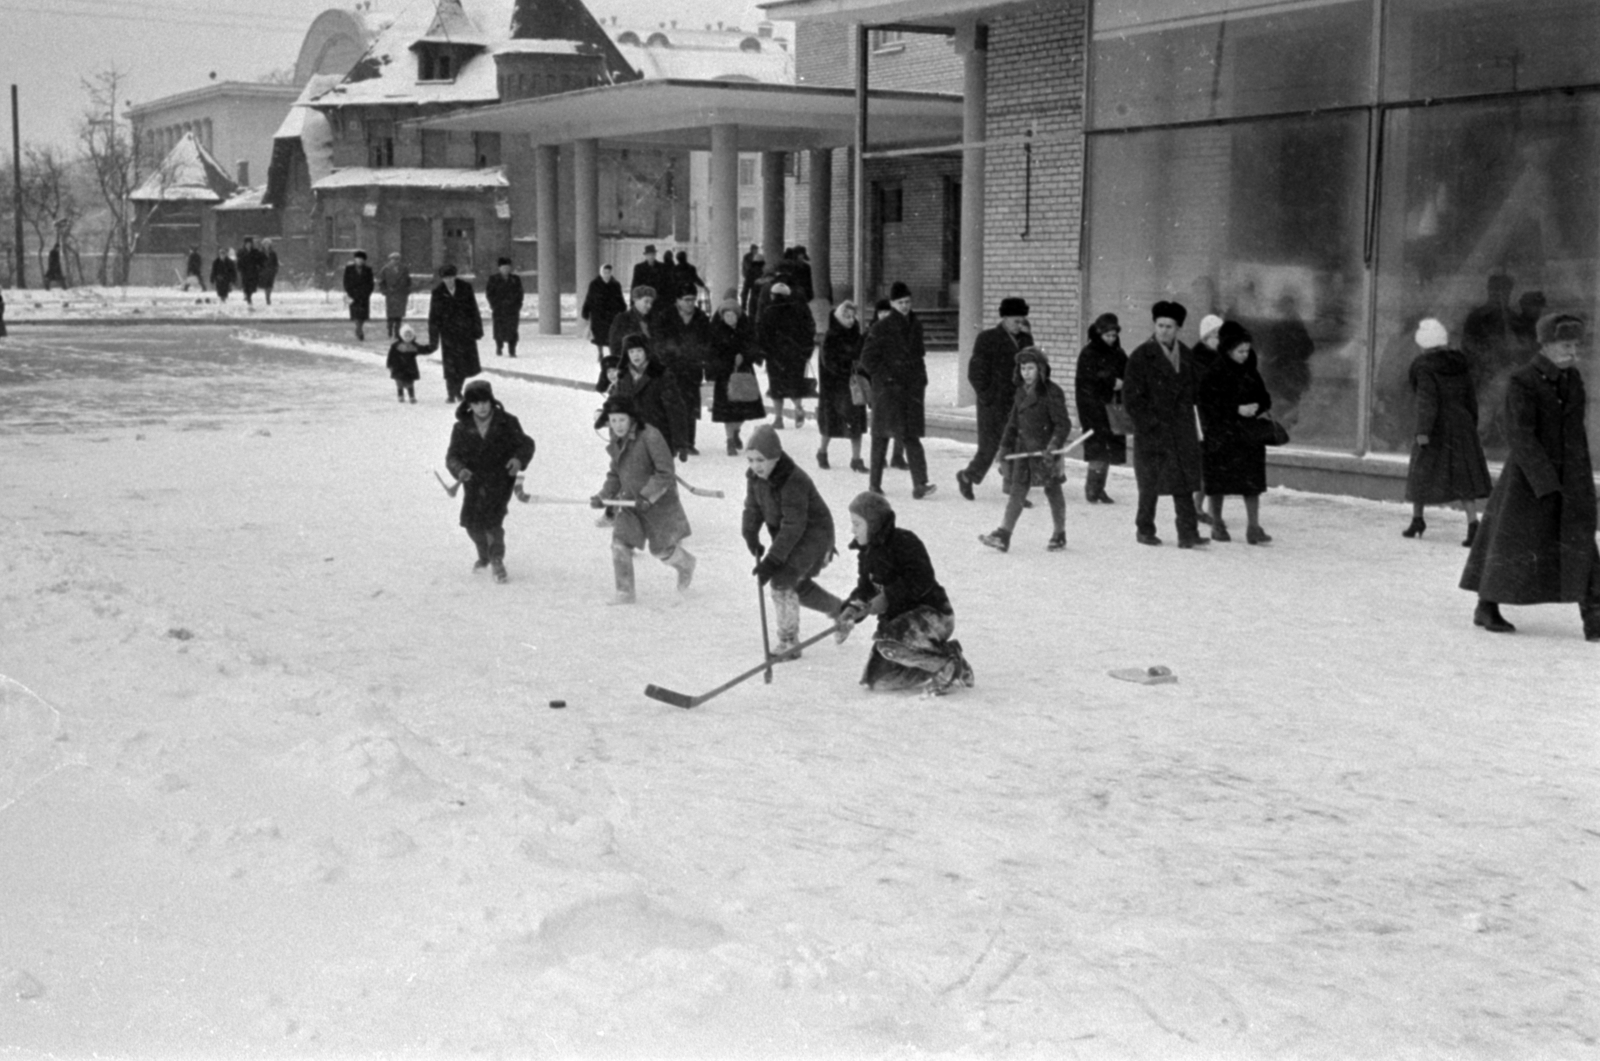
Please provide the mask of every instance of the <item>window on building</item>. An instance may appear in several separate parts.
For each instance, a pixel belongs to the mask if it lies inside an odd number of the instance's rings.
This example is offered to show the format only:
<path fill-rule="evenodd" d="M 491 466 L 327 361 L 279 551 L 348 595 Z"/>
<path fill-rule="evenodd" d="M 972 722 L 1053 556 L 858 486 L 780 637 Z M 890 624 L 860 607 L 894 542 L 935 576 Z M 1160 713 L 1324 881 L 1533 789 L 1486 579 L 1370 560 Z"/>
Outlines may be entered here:
<path fill-rule="evenodd" d="M 394 163 L 394 122 L 390 120 L 369 120 L 362 124 L 368 151 L 368 165 L 377 168 L 393 167 Z"/>
<path fill-rule="evenodd" d="M 499 133 L 485 132 L 474 132 L 473 137 L 473 149 L 476 168 L 489 168 L 501 165 L 501 137 Z"/>
<path fill-rule="evenodd" d="M 741 243 L 752 241 L 756 239 L 756 210 L 752 207 L 740 207 L 738 213 L 738 238 Z"/>
<path fill-rule="evenodd" d="M 903 222 L 903 206 L 904 200 L 903 187 L 899 184 L 878 184 L 874 183 L 875 215 L 880 225 L 897 224 Z"/>
<path fill-rule="evenodd" d="M 876 52 L 898 51 L 904 49 L 904 31 L 897 29 L 877 29 L 870 31 L 869 42 L 871 49 Z"/>
<path fill-rule="evenodd" d="M 447 218 L 443 222 L 443 255 L 441 264 L 455 264 L 461 272 L 476 273 L 475 222 L 472 218 Z"/>
<path fill-rule="evenodd" d="M 756 182 L 756 174 L 757 164 L 755 159 L 740 158 L 738 164 L 738 183 L 740 187 L 753 187 Z"/>
<path fill-rule="evenodd" d="M 428 43 L 417 47 L 417 80 L 422 81 L 449 81 L 454 79 L 454 58 L 450 51 L 440 45 Z"/>

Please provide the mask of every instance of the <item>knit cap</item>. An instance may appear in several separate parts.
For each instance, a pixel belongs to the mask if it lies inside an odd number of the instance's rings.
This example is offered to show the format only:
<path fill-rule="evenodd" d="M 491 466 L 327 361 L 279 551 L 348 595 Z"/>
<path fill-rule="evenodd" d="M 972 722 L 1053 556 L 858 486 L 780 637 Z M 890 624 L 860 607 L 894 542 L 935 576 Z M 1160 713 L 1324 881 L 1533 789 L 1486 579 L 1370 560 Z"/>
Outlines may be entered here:
<path fill-rule="evenodd" d="M 757 427 L 751 434 L 746 446 L 746 450 L 755 450 L 768 460 L 775 460 L 784 455 L 780 437 L 771 424 L 765 423 Z"/>
<path fill-rule="evenodd" d="M 1219 330 L 1224 322 L 1222 318 L 1214 314 L 1208 314 L 1200 321 L 1198 334 L 1200 339 L 1204 340 L 1209 335 Z"/>

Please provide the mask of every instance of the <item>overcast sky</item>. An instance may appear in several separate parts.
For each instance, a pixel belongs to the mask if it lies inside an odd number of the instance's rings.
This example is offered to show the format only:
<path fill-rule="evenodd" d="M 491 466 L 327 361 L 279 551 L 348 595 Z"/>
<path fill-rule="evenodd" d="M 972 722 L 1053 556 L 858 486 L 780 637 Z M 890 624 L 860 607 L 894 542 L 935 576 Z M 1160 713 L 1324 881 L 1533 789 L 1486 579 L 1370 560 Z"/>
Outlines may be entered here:
<path fill-rule="evenodd" d="M 112 65 L 127 75 L 128 99 L 139 103 L 206 85 L 214 71 L 218 80 L 255 80 L 269 71 L 292 66 L 309 23 L 322 11 L 343 5 L 320 0 L 7 0 L 0 2 L 0 85 L 6 86 L 0 155 L 10 165 L 9 84 L 19 85 L 23 142 L 71 144 L 86 103 L 80 81 Z M 589 7 L 598 18 L 619 17 L 625 25 L 654 26 L 667 16 L 687 25 L 726 22 L 753 28 L 762 16 L 756 4 L 733 0 L 590 0 Z M 375 0 L 374 10 L 396 10 L 409 0 Z"/>

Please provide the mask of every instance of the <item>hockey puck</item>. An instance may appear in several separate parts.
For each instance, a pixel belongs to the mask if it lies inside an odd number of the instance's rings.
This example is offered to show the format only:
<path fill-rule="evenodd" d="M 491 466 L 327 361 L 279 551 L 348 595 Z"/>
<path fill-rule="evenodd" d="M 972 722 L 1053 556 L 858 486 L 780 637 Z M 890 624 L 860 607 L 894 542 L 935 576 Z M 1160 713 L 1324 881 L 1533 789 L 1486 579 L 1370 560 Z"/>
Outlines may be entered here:
<path fill-rule="evenodd" d="M 553 709 L 557 709 L 567 707 L 565 699 L 554 699 L 549 701 L 548 706 Z"/>

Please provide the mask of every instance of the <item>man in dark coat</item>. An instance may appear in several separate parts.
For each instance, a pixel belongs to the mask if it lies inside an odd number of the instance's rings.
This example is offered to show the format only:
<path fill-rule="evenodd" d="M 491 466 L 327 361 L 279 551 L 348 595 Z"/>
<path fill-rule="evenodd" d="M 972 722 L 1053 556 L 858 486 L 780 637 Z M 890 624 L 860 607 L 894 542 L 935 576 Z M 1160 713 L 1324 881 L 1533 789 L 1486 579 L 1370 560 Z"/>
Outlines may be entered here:
<path fill-rule="evenodd" d="M 629 307 L 620 285 L 613 274 L 613 267 L 608 263 L 601 267 L 600 274 L 590 281 L 580 312 L 581 318 L 588 323 L 591 341 L 597 348 L 597 360 L 603 360 L 607 352 L 611 326 L 615 318 Z"/>
<path fill-rule="evenodd" d="M 971 462 L 956 475 L 959 492 L 968 500 L 974 500 L 973 486 L 982 482 L 993 463 L 1015 394 L 1016 353 L 1034 346 L 1033 335 L 1026 329 L 1029 306 L 1021 297 L 1006 297 L 999 304 L 999 324 L 977 335 L 966 374 L 976 396 L 978 448 Z"/>
<path fill-rule="evenodd" d="M 497 272 L 487 280 L 485 295 L 491 311 L 493 337 L 496 356 L 502 356 L 502 348 L 508 348 L 510 357 L 515 358 L 519 337 L 519 320 L 525 297 L 522 278 L 514 272 L 512 260 L 508 257 L 499 257 Z"/>
<path fill-rule="evenodd" d="M 1175 302 L 1159 301 L 1152 308 L 1155 334 L 1130 353 L 1125 379 L 1124 405 L 1135 426 L 1134 463 L 1139 496 L 1136 518 L 1137 541 L 1158 547 L 1154 518 L 1159 497 L 1170 495 L 1174 503 L 1179 548 L 1190 548 L 1209 544 L 1199 533 L 1194 493 L 1202 487 L 1202 453 L 1196 409 L 1198 370 L 1191 350 L 1176 337 L 1187 313 L 1183 306 Z"/>
<path fill-rule="evenodd" d="M 456 419 L 446 459 L 448 469 L 465 487 L 459 519 L 478 551 L 474 571 L 492 568 L 497 583 L 507 581 L 503 523 L 518 476 L 534 457 L 535 442 L 524 433 L 517 418 L 507 413 L 501 403 L 495 400 L 488 380 L 475 380 L 466 386 Z"/>
<path fill-rule="evenodd" d="M 265 303 L 271 305 L 273 292 L 279 272 L 280 264 L 278 256 L 271 239 L 267 238 L 262 240 L 261 249 L 261 256 L 262 262 L 259 277 L 260 288 L 263 294 Z"/>
<path fill-rule="evenodd" d="M 183 280 L 183 290 L 188 291 L 191 278 L 196 284 L 202 291 L 205 286 L 205 281 L 202 273 L 203 263 L 198 247 L 191 247 L 186 260 L 186 268 Z"/>
<path fill-rule="evenodd" d="M 679 288 L 675 301 L 666 304 L 653 320 L 652 352 L 670 373 L 678 389 L 684 413 L 685 435 L 675 441 L 691 455 L 698 455 L 696 444 L 697 426 L 702 406 L 701 386 L 704 379 L 711 338 L 711 322 L 696 304 L 698 294 L 694 288 Z"/>
<path fill-rule="evenodd" d="M 805 412 L 802 400 L 814 392 L 814 382 L 807 377 L 807 368 L 816 343 L 816 322 L 808 306 L 780 280 L 771 285 L 772 298 L 757 319 L 758 343 L 766 360 L 770 396 L 774 399 L 774 425 L 781 430 L 784 425 L 784 400 L 792 402 L 794 422 L 797 427 L 804 424 Z"/>
<path fill-rule="evenodd" d="M 783 450 L 779 436 L 772 426 L 764 423 L 752 432 L 745 454 L 749 465 L 742 529 L 743 538 L 758 564 L 753 572 L 762 584 L 771 586 L 778 638 L 771 657 L 778 662 L 799 658 L 799 610 L 802 606 L 836 618 L 842 602 L 812 581 L 836 554 L 833 517 L 811 479 Z M 763 546 L 759 536 L 765 526 L 771 546 Z"/>
<path fill-rule="evenodd" d="M 482 317 L 473 289 L 468 282 L 459 278 L 455 265 L 446 265 L 440 269 L 441 282 L 431 292 L 428 322 L 432 344 L 440 351 L 448 402 L 461 400 L 463 381 L 481 372 L 476 340 L 483 337 Z"/>
<path fill-rule="evenodd" d="M 226 302 L 229 294 L 237 281 L 237 268 L 227 248 L 220 248 L 212 264 L 210 272 L 210 280 L 216 291 L 220 302 Z"/>
<path fill-rule="evenodd" d="M 633 269 L 630 288 L 634 289 L 646 285 L 663 294 L 673 289 L 672 270 L 657 259 L 657 248 L 653 245 L 646 245 L 643 251 L 644 257 L 643 261 L 636 263 Z"/>
<path fill-rule="evenodd" d="M 1509 633 L 1516 629 L 1499 612 L 1499 604 L 1578 603 L 1587 641 L 1600 641 L 1600 554 L 1596 547 L 1596 494 L 1585 420 L 1587 401 L 1583 379 L 1575 366 L 1585 329 L 1580 317 L 1555 312 L 1540 319 L 1537 326 L 1540 353 L 1509 377 L 1505 401 L 1505 420 L 1510 452 L 1491 496 L 1460 581 L 1460 587 L 1479 594 L 1473 623 L 1490 631 Z"/>
<path fill-rule="evenodd" d="M 1120 402 L 1128 359 L 1120 344 L 1120 323 L 1115 314 L 1105 313 L 1097 318 L 1089 330 L 1089 342 L 1080 350 L 1074 373 L 1075 397 L 1080 425 L 1085 432 L 1095 432 L 1084 445 L 1083 458 L 1088 464 L 1085 486 L 1085 498 L 1090 503 L 1113 503 L 1113 499 L 1105 492 L 1109 465 L 1126 463 L 1126 436 L 1113 431 L 1106 406 Z"/>
<path fill-rule="evenodd" d="M 54 284 L 59 284 L 64 291 L 68 286 L 63 268 L 60 243 L 59 239 L 51 248 L 47 256 L 47 265 L 44 278 L 45 290 L 49 291 Z"/>
<path fill-rule="evenodd" d="M 897 280 L 890 289 L 891 312 L 873 324 L 863 343 L 860 371 L 870 379 L 872 444 L 869 472 L 869 489 L 881 494 L 883 473 L 891 439 L 903 442 L 913 481 L 913 498 L 920 500 L 937 489 L 928 479 L 925 455 L 920 439 L 925 432 L 926 354 L 922 328 L 912 311 L 912 296 L 907 285 Z"/>
<path fill-rule="evenodd" d="M 376 279 L 373 271 L 368 263 L 365 251 L 357 250 L 353 253 L 351 262 L 345 267 L 343 275 L 343 287 L 349 306 L 350 319 L 354 322 L 355 334 L 358 341 L 364 341 L 364 324 L 370 317 L 370 301 L 376 287 Z"/>
<path fill-rule="evenodd" d="M 246 236 L 242 242 L 238 260 L 239 283 L 247 305 L 253 305 L 253 295 L 260 288 L 261 273 L 264 262 L 264 256 L 257 248 L 252 237 Z"/>
<path fill-rule="evenodd" d="M 765 258 L 758 244 L 752 243 L 749 251 L 742 258 L 742 284 L 740 298 L 741 312 L 748 317 L 753 316 L 758 288 L 758 283 L 762 276 L 765 268 Z"/>
<path fill-rule="evenodd" d="M 629 335 L 641 335 L 647 340 L 647 348 L 652 337 L 650 319 L 656 296 L 656 289 L 647 285 L 639 285 L 631 290 L 631 304 L 622 312 L 616 315 L 611 322 L 607 343 L 610 353 L 625 354 L 624 341 Z"/>

